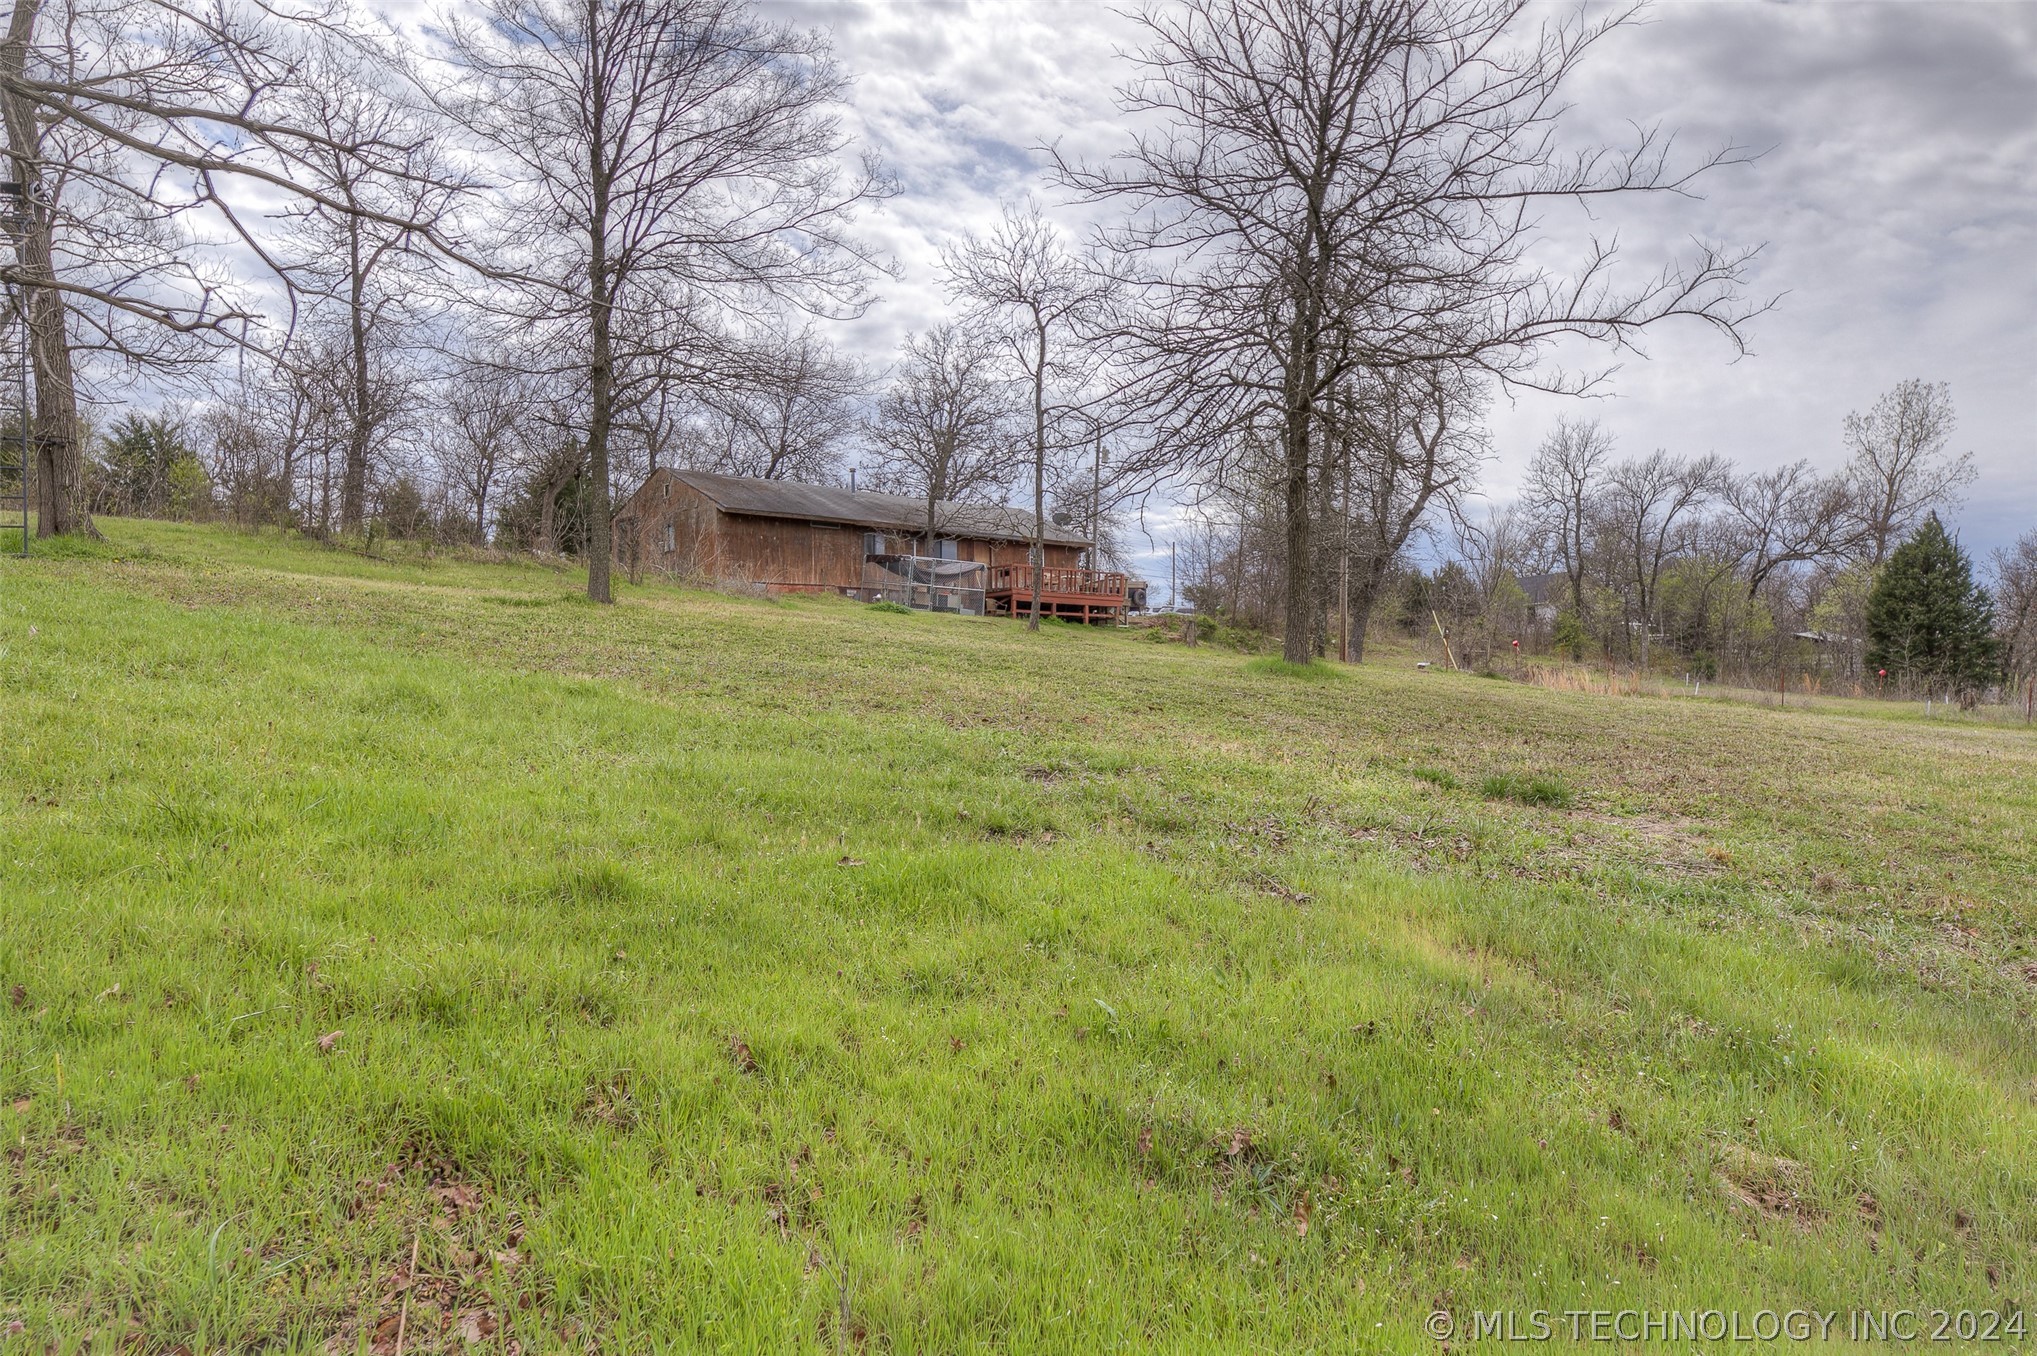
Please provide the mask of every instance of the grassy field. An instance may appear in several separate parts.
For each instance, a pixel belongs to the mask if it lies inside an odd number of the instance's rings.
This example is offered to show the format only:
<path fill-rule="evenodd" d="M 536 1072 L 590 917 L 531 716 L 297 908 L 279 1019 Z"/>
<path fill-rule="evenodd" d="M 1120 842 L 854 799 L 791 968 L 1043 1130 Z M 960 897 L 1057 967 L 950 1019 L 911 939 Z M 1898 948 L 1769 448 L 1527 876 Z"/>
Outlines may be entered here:
<path fill-rule="evenodd" d="M 1431 1310 L 1451 1311 L 1466 1349 L 1474 1310 L 2025 1308 L 2037 1299 L 2037 738 L 2018 729 L 1653 697 L 1592 696 L 1382 663 L 1299 675 L 1233 654 L 1110 634 L 643 587 L 598 610 L 569 576 L 531 565 L 385 559 L 209 529 L 108 521 L 106 544 L 0 565 L 0 1351 L 379 1352 L 407 1351 L 1436 1351 Z"/>

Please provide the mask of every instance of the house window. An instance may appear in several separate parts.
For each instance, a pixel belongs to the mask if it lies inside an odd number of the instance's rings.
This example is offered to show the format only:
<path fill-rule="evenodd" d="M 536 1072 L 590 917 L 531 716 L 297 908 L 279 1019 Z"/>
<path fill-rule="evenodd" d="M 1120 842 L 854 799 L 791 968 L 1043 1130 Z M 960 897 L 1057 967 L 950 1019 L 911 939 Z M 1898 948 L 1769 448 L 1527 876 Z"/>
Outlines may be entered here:
<path fill-rule="evenodd" d="M 936 558 L 944 560 L 955 560 L 959 558 L 958 549 L 960 544 L 954 539 L 941 539 L 936 541 Z"/>
<path fill-rule="evenodd" d="M 662 548 L 665 553 L 673 553 L 676 549 L 676 527 L 674 523 L 668 522 L 663 526 L 662 539 Z"/>
<path fill-rule="evenodd" d="M 671 496 L 671 482 L 667 480 L 661 483 L 661 497 L 668 500 Z"/>
<path fill-rule="evenodd" d="M 873 556 L 886 554 L 886 540 L 882 533 L 866 532 L 864 536 L 864 547 L 866 555 Z"/>

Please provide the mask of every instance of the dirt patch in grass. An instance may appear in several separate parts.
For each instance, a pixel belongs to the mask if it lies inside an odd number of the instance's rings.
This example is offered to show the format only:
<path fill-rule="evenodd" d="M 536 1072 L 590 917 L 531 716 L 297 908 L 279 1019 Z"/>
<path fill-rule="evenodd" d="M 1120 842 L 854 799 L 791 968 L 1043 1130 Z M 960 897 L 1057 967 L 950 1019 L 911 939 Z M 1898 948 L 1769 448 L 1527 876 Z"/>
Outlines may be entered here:
<path fill-rule="evenodd" d="M 1792 1160 L 1770 1156 L 1738 1144 L 1729 1144 L 1722 1149 L 1715 1164 L 1714 1180 L 1732 1208 L 1764 1220 L 1789 1220 L 1806 1229 L 1815 1225 L 1824 1214 L 1809 1197 L 1810 1179 L 1804 1166 Z"/>
<path fill-rule="evenodd" d="M 1615 816 L 1579 810 L 1572 818 L 1587 826 L 1595 847 L 1610 849 L 1635 859 L 1638 866 L 1676 875 L 1712 876 L 1721 873 L 1730 863 L 1730 857 L 1721 851 L 1696 821 L 1670 816 L 1647 814 Z"/>

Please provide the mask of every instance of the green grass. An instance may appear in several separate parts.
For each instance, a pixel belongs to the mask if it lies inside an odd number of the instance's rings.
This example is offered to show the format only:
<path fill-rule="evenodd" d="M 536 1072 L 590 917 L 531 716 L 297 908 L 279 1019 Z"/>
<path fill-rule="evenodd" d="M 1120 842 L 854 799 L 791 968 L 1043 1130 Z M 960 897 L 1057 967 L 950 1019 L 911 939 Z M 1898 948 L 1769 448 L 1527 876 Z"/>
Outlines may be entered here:
<path fill-rule="evenodd" d="M 1480 792 L 1485 798 L 1511 800 L 1525 805 L 1564 809 L 1573 808 L 1576 798 L 1573 790 L 1558 777 L 1505 773 L 1486 776 L 1480 781 Z"/>
<path fill-rule="evenodd" d="M 1318 659 L 1300 665 L 1275 656 L 1265 656 L 1248 660 L 1243 667 L 1246 672 L 1258 675 L 1312 682 L 1333 681 L 1340 676 L 1339 667 Z"/>
<path fill-rule="evenodd" d="M 773 603 L 644 585 L 597 609 L 568 574 L 528 563 L 363 554 L 217 530 L 109 521 L 103 547 L 0 564 L 0 1143 L 0 1351 L 370 1351 L 460 1350 L 460 1332 L 534 1351 L 1433 1351 L 1431 1308 L 2025 1308 L 2037 1277 L 2036 740 L 2020 730 L 1660 698 L 1601 698 L 1383 663 L 1298 683 L 1229 651 L 805 599 Z M 1568 802 L 1470 793 L 1530 767 Z"/>
<path fill-rule="evenodd" d="M 1447 770 L 1429 767 L 1416 767 L 1409 770 L 1411 776 L 1445 791 L 1459 790 L 1461 783 L 1455 775 Z"/>

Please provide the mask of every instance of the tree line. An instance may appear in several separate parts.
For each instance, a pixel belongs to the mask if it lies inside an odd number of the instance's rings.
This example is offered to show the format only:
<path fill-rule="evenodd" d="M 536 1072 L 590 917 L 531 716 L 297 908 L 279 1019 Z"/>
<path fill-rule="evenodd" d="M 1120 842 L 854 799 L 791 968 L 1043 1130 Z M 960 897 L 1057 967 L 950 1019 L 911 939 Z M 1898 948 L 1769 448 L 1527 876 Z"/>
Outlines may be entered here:
<path fill-rule="evenodd" d="M 825 34 L 771 18 L 743 0 L 479 0 L 404 34 L 339 0 L 23 0 L 0 43 L 11 262 L 0 269 L 27 334 L 35 390 L 29 434 L 39 532 L 89 531 L 92 512 L 197 513 L 333 536 L 380 532 L 580 554 L 593 598 L 609 599 L 616 498 L 661 464 L 828 482 L 855 464 L 863 484 L 936 504 L 1024 495 L 1038 522 L 1079 523 L 1109 551 L 1160 485 L 1201 516 L 1199 598 L 1279 632 L 1287 659 L 1362 654 L 1367 624 L 1424 539 L 1450 537 L 1486 642 L 1537 575 L 1559 575 L 1562 643 L 1651 662 L 1655 646 L 1724 666 L 1757 664 L 1783 627 L 1857 634 L 1859 579 L 1964 481 L 1930 420 L 1951 415 L 1943 390 L 1913 382 L 1846 429 L 1855 461 L 1837 478 L 1796 466 L 1744 475 L 1711 458 L 1617 458 L 1599 428 L 1568 420 L 1552 434 L 1517 505 L 1476 512 L 1488 404 L 1510 388 L 1591 394 L 1610 369 L 1557 367 L 1552 346 L 1614 358 L 1665 324 L 1708 328 L 1734 353 L 1769 302 L 1749 291 L 1756 246 L 1698 242 L 1659 257 L 1629 258 L 1614 234 L 1554 232 L 1555 219 L 1598 220 L 1621 201 L 1687 198 L 1749 156 L 1732 146 L 1686 154 L 1666 128 L 1638 128 L 1624 145 L 1575 140 L 1566 117 L 1576 72 L 1631 15 L 1547 15 L 1521 0 L 1185 0 L 1144 10 L 1118 98 L 1129 132 L 1117 152 L 1092 163 L 1043 146 L 1039 193 L 1098 223 L 1080 236 L 1029 195 L 940 257 L 949 309 L 876 371 L 830 337 L 870 308 L 895 267 L 867 243 L 860 221 L 900 186 L 843 131 L 851 85 Z M 182 406 L 110 418 L 141 370 L 195 392 Z"/>

